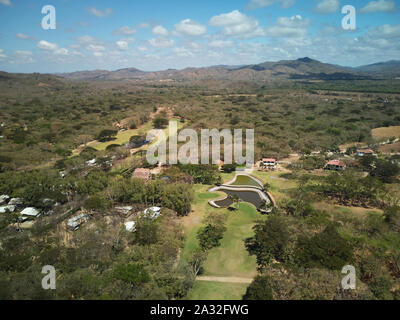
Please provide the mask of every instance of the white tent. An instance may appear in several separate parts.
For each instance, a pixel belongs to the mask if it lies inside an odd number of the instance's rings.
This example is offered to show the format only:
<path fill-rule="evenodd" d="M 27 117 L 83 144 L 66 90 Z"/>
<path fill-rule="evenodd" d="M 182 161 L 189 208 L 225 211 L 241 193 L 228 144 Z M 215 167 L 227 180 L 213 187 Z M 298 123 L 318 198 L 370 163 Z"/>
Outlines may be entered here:
<path fill-rule="evenodd" d="M 10 212 L 14 212 L 15 208 L 15 206 L 13 205 L 7 205 L 5 206 L 1 206 L 0 209 L 0 213 L 6 213 L 7 211 Z"/>
<path fill-rule="evenodd" d="M 25 208 L 25 209 L 21 211 L 21 215 L 26 216 L 34 217 L 38 217 L 40 215 L 40 211 L 37 209 L 32 207 L 29 207 Z"/>
<path fill-rule="evenodd" d="M 129 232 L 133 232 L 136 231 L 135 224 L 136 226 L 136 222 L 134 221 L 128 221 L 130 222 L 125 222 L 124 225 L 125 225 L 125 229 Z"/>

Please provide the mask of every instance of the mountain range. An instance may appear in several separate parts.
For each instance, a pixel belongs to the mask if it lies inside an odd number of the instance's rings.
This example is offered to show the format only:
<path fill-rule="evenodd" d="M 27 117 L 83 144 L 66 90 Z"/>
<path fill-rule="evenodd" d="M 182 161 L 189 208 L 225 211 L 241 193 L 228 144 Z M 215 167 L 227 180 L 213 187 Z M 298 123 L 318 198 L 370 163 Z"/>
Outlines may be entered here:
<path fill-rule="evenodd" d="M 210 79 L 227 80 L 281 80 L 287 79 L 300 80 L 352 80 L 375 79 L 384 79 L 400 77 L 400 61 L 394 61 L 382 62 L 353 68 L 325 63 L 307 57 L 294 60 L 284 60 L 276 62 L 266 62 L 258 64 L 235 66 L 220 65 L 200 68 L 188 68 L 180 70 L 170 69 L 162 71 L 148 72 L 133 68 L 128 68 L 111 71 L 104 70 L 84 71 L 56 74 L 59 76 L 72 80 L 122 80 L 126 79 L 139 80 L 157 80 L 162 81 L 185 80 L 206 80 Z"/>

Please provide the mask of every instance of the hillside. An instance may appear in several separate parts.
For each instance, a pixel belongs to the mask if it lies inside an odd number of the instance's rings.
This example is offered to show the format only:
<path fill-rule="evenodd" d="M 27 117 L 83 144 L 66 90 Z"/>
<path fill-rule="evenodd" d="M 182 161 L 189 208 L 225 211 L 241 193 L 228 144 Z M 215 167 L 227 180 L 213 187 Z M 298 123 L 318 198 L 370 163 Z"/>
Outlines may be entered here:
<path fill-rule="evenodd" d="M 113 71 L 96 70 L 59 74 L 63 77 L 74 80 L 120 80 L 125 79 L 148 80 L 206 80 L 210 79 L 219 80 L 232 80 L 245 81 L 252 80 L 261 81 L 279 79 L 296 79 L 331 80 L 360 80 L 372 78 L 369 74 L 365 74 L 359 71 L 314 60 L 307 57 L 295 60 L 284 60 L 276 62 L 266 62 L 254 65 L 234 66 L 216 66 L 205 68 L 188 68 L 181 70 L 170 69 L 165 71 L 149 72 L 142 71 L 135 68 L 130 68 Z"/>

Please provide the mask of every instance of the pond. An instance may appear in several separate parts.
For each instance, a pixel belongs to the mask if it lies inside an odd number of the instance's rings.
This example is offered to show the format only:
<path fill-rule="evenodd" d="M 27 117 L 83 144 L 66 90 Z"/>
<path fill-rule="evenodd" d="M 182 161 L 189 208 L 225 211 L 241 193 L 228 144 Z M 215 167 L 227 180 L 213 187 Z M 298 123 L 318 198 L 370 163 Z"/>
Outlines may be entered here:
<path fill-rule="evenodd" d="M 237 175 L 232 183 L 228 183 L 228 185 L 237 186 L 251 186 L 259 188 L 263 188 L 263 185 L 254 178 L 250 176 L 241 174 L 240 174 L 238 175 Z"/>
<path fill-rule="evenodd" d="M 252 203 L 256 208 L 260 208 L 260 207 L 263 202 L 263 200 L 257 191 L 236 191 L 220 189 L 220 191 L 221 191 L 228 195 L 225 199 L 214 201 L 218 206 L 223 207 L 228 207 L 232 205 L 234 201 L 233 201 L 232 197 L 234 196 L 238 196 L 242 201 Z"/>
<path fill-rule="evenodd" d="M 268 195 L 263 191 L 263 187 L 262 182 L 257 179 L 256 178 L 246 174 L 237 174 L 234 179 L 226 184 L 219 186 L 213 188 L 209 190 L 210 192 L 221 191 L 227 195 L 223 198 L 218 199 L 209 202 L 210 205 L 219 208 L 232 206 L 233 202 L 233 197 L 237 196 L 242 201 L 250 203 L 254 205 L 258 209 L 260 209 L 263 203 L 270 203 L 271 201 Z"/>

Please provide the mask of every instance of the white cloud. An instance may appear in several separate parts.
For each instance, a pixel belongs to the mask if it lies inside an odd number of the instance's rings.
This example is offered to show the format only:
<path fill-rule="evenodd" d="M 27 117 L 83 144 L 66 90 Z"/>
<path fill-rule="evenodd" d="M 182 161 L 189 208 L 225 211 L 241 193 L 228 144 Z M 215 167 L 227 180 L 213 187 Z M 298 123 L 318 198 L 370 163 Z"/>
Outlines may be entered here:
<path fill-rule="evenodd" d="M 182 57 L 192 57 L 193 55 L 193 53 L 189 50 L 183 47 L 176 47 L 178 48 L 174 48 L 173 51 L 177 56 Z"/>
<path fill-rule="evenodd" d="M 152 33 L 156 35 L 163 36 L 167 36 L 168 34 L 168 30 L 163 27 L 164 26 L 158 25 L 156 26 L 152 29 Z"/>
<path fill-rule="evenodd" d="M 150 28 L 150 24 L 145 22 L 139 24 L 138 23 L 137 28 L 147 29 L 145 28 Z"/>
<path fill-rule="evenodd" d="M 169 48 L 173 46 L 174 45 L 174 41 L 171 39 L 172 40 L 157 38 L 159 39 L 155 39 L 153 38 L 149 40 L 148 39 L 148 43 L 152 46 L 158 48 Z"/>
<path fill-rule="evenodd" d="M 270 6 L 276 3 L 281 3 L 281 7 L 284 8 L 288 8 L 294 5 L 295 4 L 295 0 L 251 0 L 249 4 L 249 7 L 253 9 L 258 8 L 260 8 Z"/>
<path fill-rule="evenodd" d="M 104 51 L 107 49 L 104 46 L 100 45 L 93 44 L 89 44 L 86 48 L 86 50 L 95 52 Z"/>
<path fill-rule="evenodd" d="M 9 6 L 12 4 L 10 0 L 0 0 L 0 4 L 6 5 Z"/>
<path fill-rule="evenodd" d="M 65 56 L 69 55 L 69 53 L 68 49 L 64 48 L 59 48 L 57 44 L 53 43 L 43 40 L 42 40 L 38 42 L 37 47 L 42 50 L 53 54 L 56 55 Z"/>
<path fill-rule="evenodd" d="M 47 51 L 54 51 L 58 49 L 58 45 L 50 42 L 44 41 L 46 40 L 41 40 L 37 45 L 38 48 Z"/>
<path fill-rule="evenodd" d="M 16 36 L 18 39 L 23 40 L 34 40 L 35 38 L 28 35 L 26 35 L 22 33 L 17 33 Z"/>
<path fill-rule="evenodd" d="M 323 0 L 319 2 L 315 9 L 316 12 L 323 14 L 329 14 L 338 12 L 340 3 L 340 0 Z"/>
<path fill-rule="evenodd" d="M 257 20 L 253 18 L 249 17 L 237 10 L 232 11 L 232 12 L 219 15 L 212 17 L 208 23 L 212 26 L 219 27 L 223 27 L 222 33 L 227 36 L 230 36 L 240 38 L 250 38 L 264 36 L 265 34 L 265 30 L 259 26 L 259 24 Z"/>
<path fill-rule="evenodd" d="M 229 47 L 233 45 L 233 42 L 231 41 L 219 40 L 210 41 L 208 45 L 213 48 L 224 48 Z"/>
<path fill-rule="evenodd" d="M 360 10 L 361 13 L 365 13 L 384 12 L 395 12 L 396 10 L 396 5 L 394 1 L 390 0 L 378 0 L 376 1 L 372 1 L 370 2 L 364 7 Z"/>
<path fill-rule="evenodd" d="M 366 36 L 376 39 L 384 39 L 382 38 L 389 39 L 400 38 L 400 25 L 392 25 L 386 24 L 386 25 L 375 27 L 374 29 L 370 30 Z"/>
<path fill-rule="evenodd" d="M 123 40 L 120 40 L 116 42 L 116 44 L 120 51 L 121 50 L 127 50 L 129 47 L 128 42 Z"/>
<path fill-rule="evenodd" d="M 14 53 L 14 59 L 13 63 L 23 64 L 28 63 L 33 63 L 34 61 L 32 57 L 33 57 L 33 53 L 30 51 L 20 50 L 16 50 Z"/>
<path fill-rule="evenodd" d="M 107 8 L 102 11 L 94 7 L 90 7 L 86 9 L 88 10 L 87 11 L 92 14 L 100 18 L 103 18 L 109 15 L 113 12 L 113 10 L 109 8 Z"/>
<path fill-rule="evenodd" d="M 6 53 L 5 55 L 4 53 L 4 49 L 0 49 L 0 60 L 6 59 L 7 57 Z"/>
<path fill-rule="evenodd" d="M 275 37 L 297 37 L 299 38 L 307 36 L 307 28 L 311 22 L 309 19 L 303 19 L 301 15 L 297 15 L 289 18 L 287 17 L 282 17 L 278 18 L 277 23 L 273 26 L 268 28 L 267 31 L 268 35 Z"/>
<path fill-rule="evenodd" d="M 198 23 L 189 19 L 186 19 L 175 25 L 175 29 L 177 33 L 177 34 L 181 35 L 196 36 L 200 36 L 206 33 L 207 28 L 199 23 Z"/>
<path fill-rule="evenodd" d="M 127 35 L 131 35 L 136 33 L 136 30 L 128 26 L 123 26 L 113 32 L 114 34 Z"/>

